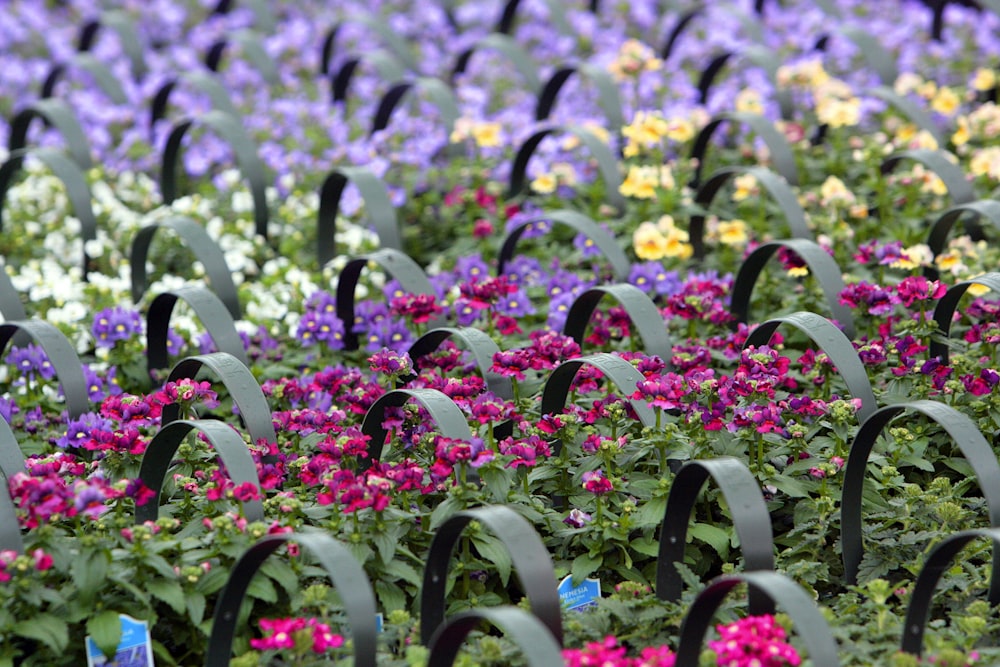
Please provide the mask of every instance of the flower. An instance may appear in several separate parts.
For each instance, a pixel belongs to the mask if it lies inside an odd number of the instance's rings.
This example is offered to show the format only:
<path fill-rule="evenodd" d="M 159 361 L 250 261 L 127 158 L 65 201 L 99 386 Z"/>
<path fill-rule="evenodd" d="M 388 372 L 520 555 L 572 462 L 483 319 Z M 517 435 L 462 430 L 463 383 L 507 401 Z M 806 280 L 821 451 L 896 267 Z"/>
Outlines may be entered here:
<path fill-rule="evenodd" d="M 259 651 L 271 651 L 297 648 L 296 638 L 301 635 L 308 642 L 310 649 L 315 653 L 320 654 L 344 645 L 344 638 L 333 633 L 329 626 L 312 618 L 307 619 L 298 617 L 279 619 L 261 619 L 259 623 L 266 636 L 250 640 L 251 647 Z"/>
<path fill-rule="evenodd" d="M 104 309 L 95 316 L 91 329 L 98 348 L 109 348 L 114 347 L 115 343 L 143 333 L 143 320 L 141 314 L 134 309 L 118 307 Z"/>
<path fill-rule="evenodd" d="M 584 489 L 596 496 L 600 496 L 605 495 L 613 490 L 613 485 L 611 480 L 607 479 L 601 470 L 584 472 L 581 478 L 582 480 Z"/>
<path fill-rule="evenodd" d="M 586 513 L 579 509 L 573 508 L 563 520 L 563 523 L 574 528 L 582 528 L 592 520 L 591 515 Z"/>
<path fill-rule="evenodd" d="M 384 347 L 380 351 L 368 358 L 368 362 L 370 367 L 373 372 L 384 374 L 392 379 L 396 379 L 409 375 L 413 370 L 413 364 L 407 352 L 399 353 Z"/>
<path fill-rule="evenodd" d="M 13 347 L 5 359 L 5 363 L 12 365 L 16 368 L 18 373 L 26 378 L 29 382 L 33 382 L 37 377 L 48 380 L 55 376 L 55 371 L 42 347 L 34 344 L 29 344 L 24 347 Z"/>
<path fill-rule="evenodd" d="M 718 667 L 780 667 L 801 665 L 801 658 L 793 647 L 785 642 L 785 630 L 769 615 L 748 617 L 727 625 L 716 626 L 721 638 L 708 642 L 709 648 L 716 653 Z"/>

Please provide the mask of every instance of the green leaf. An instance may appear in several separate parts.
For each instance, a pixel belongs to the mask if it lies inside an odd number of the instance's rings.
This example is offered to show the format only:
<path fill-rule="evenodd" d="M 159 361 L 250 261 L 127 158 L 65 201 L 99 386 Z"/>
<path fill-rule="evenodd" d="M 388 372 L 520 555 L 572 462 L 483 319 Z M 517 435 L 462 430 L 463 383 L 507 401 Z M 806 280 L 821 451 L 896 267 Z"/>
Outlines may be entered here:
<path fill-rule="evenodd" d="M 432 531 L 436 530 L 440 524 L 453 514 L 461 509 L 461 501 L 457 498 L 453 496 L 449 496 L 448 498 L 437 506 L 431 514 L 430 529 Z"/>
<path fill-rule="evenodd" d="M 945 465 L 967 478 L 971 478 L 975 477 L 975 473 L 969 461 L 963 457 L 950 457 L 944 459 Z"/>
<path fill-rule="evenodd" d="M 385 581 L 380 579 L 375 581 L 375 591 L 377 596 L 386 612 L 405 608 L 407 597 L 402 588 L 390 581 Z"/>
<path fill-rule="evenodd" d="M 710 545 L 719 555 L 725 557 L 729 553 L 730 537 L 728 532 L 713 525 L 702 523 L 695 523 L 689 527 L 689 534 L 693 537 L 702 541 Z"/>
<path fill-rule="evenodd" d="M 146 591 L 153 596 L 165 603 L 174 611 L 178 614 L 183 614 L 186 608 L 185 595 L 182 587 L 177 580 L 156 579 L 149 581 L 146 585 Z"/>
<path fill-rule="evenodd" d="M 29 639 L 35 640 L 46 645 L 55 653 L 62 653 L 67 648 L 69 641 L 69 636 L 67 623 L 53 614 L 42 613 L 17 623 L 13 628 L 14 634 Z"/>
<path fill-rule="evenodd" d="M 495 537 L 481 534 L 472 537 L 472 541 L 481 556 L 492 563 L 497 569 L 503 585 L 506 586 L 509 580 L 512 567 L 512 559 L 507 547 L 502 541 Z"/>
<path fill-rule="evenodd" d="M 398 541 L 391 535 L 386 532 L 377 532 L 371 537 L 378 551 L 382 563 L 386 565 L 391 562 L 394 558 Z"/>
<path fill-rule="evenodd" d="M 660 525 L 663 521 L 667 502 L 666 496 L 657 496 L 644 503 L 632 514 L 633 526 L 637 528 Z"/>
<path fill-rule="evenodd" d="M 150 568 L 158 573 L 161 577 L 170 578 L 176 576 L 173 565 L 160 555 L 147 553 L 142 560 L 142 565 Z"/>
<path fill-rule="evenodd" d="M 162 666 L 166 665 L 172 667 L 176 667 L 177 663 L 169 649 L 161 643 L 153 639 L 152 644 L 155 660 L 155 664 Z"/>
<path fill-rule="evenodd" d="M 803 482 L 789 477 L 779 475 L 768 480 L 773 486 L 790 497 L 795 498 L 802 498 L 810 496 L 808 490 Z"/>
<path fill-rule="evenodd" d="M 197 624 L 201 623 L 204 618 L 206 603 L 205 597 L 199 593 L 189 593 L 186 598 L 186 602 L 188 615 L 193 623 Z"/>
<path fill-rule="evenodd" d="M 578 556 L 574 559 L 571 567 L 572 581 L 572 586 L 578 586 L 587 578 L 596 571 L 603 563 L 603 556 L 593 557 L 587 552 Z"/>
<path fill-rule="evenodd" d="M 638 553 L 655 558 L 659 556 L 659 542 L 651 537 L 645 536 L 636 539 L 631 542 L 630 547 L 632 550 Z"/>
<path fill-rule="evenodd" d="M 229 573 L 224 567 L 217 567 L 210 570 L 200 577 L 197 587 L 200 593 L 204 595 L 210 595 L 222 589 L 228 581 Z"/>
<path fill-rule="evenodd" d="M 275 603 L 278 597 L 276 589 L 270 579 L 260 576 L 254 576 L 251 580 L 247 590 L 247 596 L 256 599 L 271 603 Z"/>
<path fill-rule="evenodd" d="M 285 592 L 291 595 L 300 588 L 300 583 L 298 578 L 287 562 L 279 559 L 267 559 L 261 566 L 259 571 L 264 574 L 279 585 Z"/>
<path fill-rule="evenodd" d="M 117 611 L 105 610 L 88 619 L 86 626 L 87 635 L 91 637 L 105 657 L 111 659 L 115 657 L 122 636 L 120 616 Z"/>
<path fill-rule="evenodd" d="M 101 588 L 106 582 L 108 577 L 109 559 L 105 553 L 97 551 L 88 557 L 77 557 L 73 562 L 71 568 L 73 579 L 79 593 L 80 603 L 85 606 L 91 606 Z M 171 568 L 171 577 L 175 575 Z"/>
<path fill-rule="evenodd" d="M 414 586 L 418 587 L 422 586 L 422 575 L 413 567 L 397 559 L 385 565 L 385 573 L 397 580 L 402 580 Z"/>
<path fill-rule="evenodd" d="M 493 502 L 502 503 L 506 503 L 508 499 L 512 485 L 512 475 L 510 469 L 485 468 L 480 471 L 481 478 L 486 488 L 492 497 Z"/>

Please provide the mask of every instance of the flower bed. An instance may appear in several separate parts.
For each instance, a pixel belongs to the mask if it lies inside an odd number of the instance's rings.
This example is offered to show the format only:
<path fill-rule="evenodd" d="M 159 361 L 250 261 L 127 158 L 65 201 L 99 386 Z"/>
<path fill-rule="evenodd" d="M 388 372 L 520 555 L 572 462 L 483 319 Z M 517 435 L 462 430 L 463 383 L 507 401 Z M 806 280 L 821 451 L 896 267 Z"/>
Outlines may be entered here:
<path fill-rule="evenodd" d="M 704 626 L 722 624 L 704 643 L 709 665 L 786 664 L 918 665 L 990 664 L 1000 626 L 991 579 L 999 515 L 997 308 L 997 152 L 997 13 L 947 2 L 939 18 L 923 3 L 736 2 L 665 12 L 648 2 L 557 8 L 553 3 L 350 3 L 331 11 L 324 3 L 138 3 L 111 14 L 83 1 L 52 6 L 16 1 L 0 9 L 2 53 L 16 65 L 0 69 L 2 249 L 9 285 L 0 284 L 4 362 L 0 462 L 13 499 L 0 538 L 0 664 L 82 664 L 87 634 L 107 653 L 119 642 L 119 613 L 150 622 L 157 665 L 311 663 L 446 664 L 460 644 L 466 664 L 543 663 L 562 648 L 565 665 L 697 665 Z M 557 581 L 597 579 L 603 597 L 583 611 L 553 608 Z M 367 596 L 385 621 L 377 638 Z M 477 613 L 506 632 L 474 626 Z"/>

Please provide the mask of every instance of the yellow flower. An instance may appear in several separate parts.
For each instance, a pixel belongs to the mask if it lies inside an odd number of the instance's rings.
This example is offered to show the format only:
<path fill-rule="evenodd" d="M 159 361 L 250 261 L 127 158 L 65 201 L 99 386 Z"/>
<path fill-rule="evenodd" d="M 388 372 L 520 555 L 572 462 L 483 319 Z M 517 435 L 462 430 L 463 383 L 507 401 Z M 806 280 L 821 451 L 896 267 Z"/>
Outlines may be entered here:
<path fill-rule="evenodd" d="M 641 199 L 654 199 L 656 195 L 656 188 L 659 183 L 658 168 L 632 165 L 625 179 L 619 187 L 619 191 L 623 196 Z"/>
<path fill-rule="evenodd" d="M 552 173 L 543 173 L 531 181 L 531 188 L 536 192 L 542 194 L 550 194 L 555 191 L 558 183 L 556 176 Z"/>
<path fill-rule="evenodd" d="M 474 140 L 479 147 L 499 147 L 501 144 L 501 124 L 494 122 L 477 123 L 472 127 L 471 132 Z"/>
<path fill-rule="evenodd" d="M 989 91 L 997 86 L 997 80 L 995 72 L 991 69 L 985 68 L 978 68 L 975 72 L 970 86 L 975 90 L 981 92 Z"/>
<path fill-rule="evenodd" d="M 763 112 L 763 105 L 760 93 L 756 89 L 746 88 L 738 92 L 735 102 L 735 107 L 738 112 L 754 113 L 759 114 Z"/>
<path fill-rule="evenodd" d="M 919 267 L 928 265 L 934 260 L 930 249 L 926 244 L 916 244 L 901 250 L 901 258 L 891 263 L 889 267 L 907 270 L 912 270 Z"/>
<path fill-rule="evenodd" d="M 662 188 L 670 190 L 675 188 L 676 184 L 671 168 L 667 165 L 661 165 L 659 168 L 659 183 Z"/>
<path fill-rule="evenodd" d="M 803 266 L 793 267 L 787 270 L 787 274 L 791 277 L 804 277 L 809 275 L 809 270 L 808 266 L 804 265 Z"/>
<path fill-rule="evenodd" d="M 814 88 L 824 85 L 830 78 L 819 59 L 813 59 L 801 62 L 796 65 L 782 65 L 777 72 L 777 81 L 779 86 L 786 87 L 790 85 L 804 86 Z"/>
<path fill-rule="evenodd" d="M 666 234 L 666 242 L 664 256 L 673 258 L 686 259 L 690 258 L 693 253 L 693 248 L 688 242 L 689 236 L 686 231 L 674 227 Z"/>
<path fill-rule="evenodd" d="M 557 162 L 552 164 L 552 172 L 559 182 L 572 187 L 576 185 L 578 181 L 576 170 L 572 164 L 567 162 Z"/>
<path fill-rule="evenodd" d="M 640 224 L 633 233 L 633 247 L 637 257 L 640 259 L 653 261 L 661 259 L 666 256 L 667 244 L 667 239 L 654 223 L 647 221 Z"/>
<path fill-rule="evenodd" d="M 938 269 L 943 272 L 946 271 L 956 275 L 966 268 L 961 260 L 960 253 L 950 248 L 949 250 L 940 254 L 935 258 L 934 262 Z"/>
<path fill-rule="evenodd" d="M 906 95 L 911 92 L 917 90 L 924 82 L 921 76 L 911 72 L 905 72 L 900 74 L 894 84 L 894 91 L 900 95 Z"/>
<path fill-rule="evenodd" d="M 690 120 L 682 118 L 675 118 L 668 121 L 668 126 L 666 134 L 667 138 L 672 141 L 681 142 L 686 142 L 693 138 L 695 133 L 695 129 L 694 125 Z"/>
<path fill-rule="evenodd" d="M 939 90 L 935 81 L 926 81 L 916 87 L 917 94 L 927 100 L 933 99 Z"/>
<path fill-rule="evenodd" d="M 451 143 L 459 143 L 465 140 L 471 136 L 471 132 L 473 121 L 466 117 L 461 117 L 455 121 L 452 132 L 451 133 L 449 139 Z"/>
<path fill-rule="evenodd" d="M 961 146 L 967 144 L 971 136 L 968 119 L 964 116 L 960 116 L 957 120 L 957 129 L 952 135 L 951 139 L 953 144 L 956 146 Z"/>
<path fill-rule="evenodd" d="M 904 123 L 900 125 L 895 134 L 896 143 L 903 145 L 907 145 L 917 135 L 917 126 L 912 123 Z"/>
<path fill-rule="evenodd" d="M 718 231 L 719 241 L 725 245 L 732 246 L 742 246 L 746 244 L 748 240 L 747 227 L 746 223 L 740 219 L 735 219 L 730 221 L 721 221 L 718 226 Z"/>
<path fill-rule="evenodd" d="M 622 135 L 641 146 L 650 147 L 659 144 L 668 131 L 668 124 L 662 117 L 657 114 L 642 111 L 638 111 L 631 124 L 622 128 Z"/>
<path fill-rule="evenodd" d="M 848 127 L 856 125 L 860 122 L 860 100 L 854 96 L 844 100 L 832 98 L 825 99 L 817 104 L 817 114 L 818 120 L 832 128 Z"/>
<path fill-rule="evenodd" d="M 648 46 L 635 39 L 628 39 L 621 45 L 617 58 L 609 65 L 608 69 L 616 78 L 621 79 L 636 76 L 643 71 L 654 71 L 662 68 L 662 61 L 655 56 L 655 52 Z"/>
<path fill-rule="evenodd" d="M 957 110 L 961 101 L 958 95 L 950 88 L 945 87 L 941 87 L 931 101 L 931 109 L 946 116 L 952 116 Z"/>
<path fill-rule="evenodd" d="M 840 179 L 834 176 L 828 176 L 820 188 L 821 202 L 824 206 L 834 203 L 842 203 L 849 204 L 854 203 L 855 199 L 853 194 Z"/>
<path fill-rule="evenodd" d="M 988 286 L 978 283 L 976 283 L 969 286 L 967 290 L 967 293 L 975 297 L 981 296 L 991 291 L 991 290 Z M 970 280 L 974 280 L 974 277 L 969 279 Z"/>
<path fill-rule="evenodd" d="M 924 176 L 921 190 L 925 192 L 929 192 L 937 196 L 943 196 L 949 193 L 946 186 L 941 178 L 932 172 L 928 172 Z"/>
<path fill-rule="evenodd" d="M 757 187 L 757 182 L 755 177 L 751 174 L 745 174 L 735 177 L 734 182 L 735 190 L 732 196 L 733 201 L 742 201 L 746 199 L 751 195 L 756 193 Z"/>
<path fill-rule="evenodd" d="M 994 179 L 1000 178 L 1000 147 L 994 146 L 977 150 L 972 156 L 969 163 L 969 171 L 975 176 L 988 176 Z"/>
<path fill-rule="evenodd" d="M 853 204 L 849 209 L 849 214 L 852 218 L 859 219 L 866 219 L 869 214 L 869 207 L 865 204 Z"/>

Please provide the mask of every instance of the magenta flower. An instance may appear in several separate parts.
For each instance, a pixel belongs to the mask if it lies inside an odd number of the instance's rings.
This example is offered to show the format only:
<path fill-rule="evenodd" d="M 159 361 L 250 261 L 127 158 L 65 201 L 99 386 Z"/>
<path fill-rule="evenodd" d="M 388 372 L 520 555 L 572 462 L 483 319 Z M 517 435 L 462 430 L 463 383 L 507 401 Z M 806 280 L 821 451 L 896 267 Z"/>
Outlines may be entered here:
<path fill-rule="evenodd" d="M 724 626 L 716 626 L 721 639 L 708 642 L 710 649 L 716 653 L 718 667 L 775 667 L 796 666 L 801 664 L 801 659 L 796 650 L 784 641 L 786 636 L 784 629 L 774 621 L 773 615 L 748 617 Z"/>
<path fill-rule="evenodd" d="M 632 661 L 626 656 L 626 649 L 618 644 L 617 638 L 608 635 L 602 642 L 591 642 L 583 649 L 563 649 L 563 656 L 565 667 L 630 667 Z"/>
<path fill-rule="evenodd" d="M 667 373 L 661 376 L 643 380 L 637 383 L 637 389 L 630 398 L 644 400 L 648 402 L 651 407 L 658 408 L 670 411 L 683 408 L 687 394 L 684 378 L 673 373 Z"/>
<path fill-rule="evenodd" d="M 908 308 L 912 306 L 914 302 L 921 300 L 938 299 L 942 298 L 947 291 L 947 286 L 939 281 L 929 281 L 925 276 L 909 276 L 901 281 L 896 287 L 897 294 L 902 304 Z"/>
<path fill-rule="evenodd" d="M 460 462 L 469 463 L 472 467 L 477 468 L 492 460 L 495 454 L 491 449 L 486 449 L 481 438 L 475 437 L 471 440 L 454 439 L 438 435 L 435 439 L 435 455 L 439 459 L 453 465 Z"/>
<path fill-rule="evenodd" d="M 300 636 L 309 641 L 313 652 L 319 654 L 343 646 L 344 638 L 333 633 L 329 626 L 314 619 L 293 618 L 283 619 L 260 619 L 260 627 L 266 635 L 259 639 L 251 639 L 251 647 L 259 651 L 271 650 L 292 649 L 296 648 L 296 639 Z"/>
<path fill-rule="evenodd" d="M 583 472 L 582 479 L 584 489 L 596 496 L 601 496 L 611 492 L 614 488 L 612 482 L 606 478 L 602 470 Z"/>
<path fill-rule="evenodd" d="M 519 380 L 525 380 L 526 378 L 524 371 L 530 368 L 532 360 L 528 351 L 521 349 L 511 349 L 513 350 L 499 351 L 493 355 L 493 364 L 490 371 L 504 377 L 510 377 Z"/>
<path fill-rule="evenodd" d="M 211 409 L 219 406 L 217 394 L 212 388 L 210 381 L 197 381 L 190 379 L 182 379 L 175 382 L 167 382 L 162 389 L 162 394 L 165 399 L 164 403 L 179 403 L 189 405 L 198 403 L 204 407 Z"/>
<path fill-rule="evenodd" d="M 413 364 L 408 353 L 404 352 L 400 353 L 385 347 L 368 358 L 368 362 L 370 367 L 373 372 L 384 374 L 393 379 L 401 377 L 412 373 L 413 369 Z"/>
<path fill-rule="evenodd" d="M 444 312 L 443 308 L 437 304 L 435 295 L 425 294 L 405 294 L 391 299 L 389 306 L 392 314 L 410 318 L 415 324 L 425 323 Z"/>

